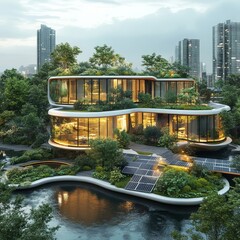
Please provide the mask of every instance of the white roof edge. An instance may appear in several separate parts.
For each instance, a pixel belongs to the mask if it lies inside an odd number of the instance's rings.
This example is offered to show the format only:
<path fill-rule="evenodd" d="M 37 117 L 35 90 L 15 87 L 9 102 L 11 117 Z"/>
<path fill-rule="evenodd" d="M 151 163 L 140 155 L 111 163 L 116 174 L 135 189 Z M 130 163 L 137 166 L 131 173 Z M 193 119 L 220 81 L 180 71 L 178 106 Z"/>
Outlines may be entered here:
<path fill-rule="evenodd" d="M 149 108 L 136 108 L 117 110 L 112 111 L 92 112 L 68 111 L 64 111 L 61 107 L 57 108 L 53 108 L 48 111 L 48 114 L 52 116 L 67 117 L 104 117 L 115 116 L 133 113 L 139 112 L 152 113 L 174 114 L 179 115 L 193 115 L 197 116 L 212 115 L 216 115 L 225 110 L 228 111 L 230 110 L 230 107 L 226 105 L 222 105 L 222 107 L 214 108 L 216 109 L 206 110 L 183 110 L 169 109 Z"/>

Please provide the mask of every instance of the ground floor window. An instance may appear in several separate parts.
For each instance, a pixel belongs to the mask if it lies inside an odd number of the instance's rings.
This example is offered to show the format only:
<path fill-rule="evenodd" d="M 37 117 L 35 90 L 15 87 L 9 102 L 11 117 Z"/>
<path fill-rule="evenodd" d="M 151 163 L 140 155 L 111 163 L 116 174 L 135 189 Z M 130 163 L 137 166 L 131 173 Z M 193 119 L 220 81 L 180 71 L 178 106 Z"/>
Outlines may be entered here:
<path fill-rule="evenodd" d="M 186 115 L 151 113 L 145 113 L 139 112 L 135 113 L 109 117 L 89 118 L 79 118 L 61 117 L 51 116 L 51 121 L 52 125 L 51 130 L 51 140 L 56 143 L 66 146 L 80 146 L 84 147 L 89 146 L 89 142 L 91 139 L 102 138 L 114 138 L 114 129 L 124 130 L 128 132 L 141 125 L 144 128 L 151 126 L 156 126 L 159 128 L 168 127 L 171 134 L 177 134 L 178 139 L 186 140 L 194 142 L 218 142 L 225 139 L 220 116 L 216 115 L 197 116 L 193 115 Z"/>

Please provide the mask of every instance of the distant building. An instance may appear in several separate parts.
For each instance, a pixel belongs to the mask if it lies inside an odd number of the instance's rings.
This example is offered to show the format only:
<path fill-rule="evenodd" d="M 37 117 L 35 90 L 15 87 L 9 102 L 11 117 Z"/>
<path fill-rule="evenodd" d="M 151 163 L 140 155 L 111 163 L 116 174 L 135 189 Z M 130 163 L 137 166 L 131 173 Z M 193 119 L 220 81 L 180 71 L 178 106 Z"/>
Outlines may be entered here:
<path fill-rule="evenodd" d="M 55 48 L 56 44 L 55 34 L 55 30 L 54 30 L 50 28 L 45 25 L 41 25 L 41 27 L 37 32 L 37 70 L 39 71 L 43 65 L 45 63 L 50 62 L 51 58 L 51 54 Z"/>
<path fill-rule="evenodd" d="M 234 74 L 240 74 L 240 22 L 232 22 L 229 20 L 227 20 L 226 23 L 220 23 L 213 27 L 213 77 L 215 82 L 220 79 L 225 80 L 229 75 Z"/>
<path fill-rule="evenodd" d="M 198 39 L 184 39 L 181 41 L 179 41 L 179 43 L 177 47 L 175 49 L 175 58 L 176 62 L 179 62 L 180 64 L 189 68 L 189 75 L 192 77 L 199 78 L 200 76 L 200 40 Z"/>
<path fill-rule="evenodd" d="M 34 75 L 35 73 L 36 75 L 37 68 L 36 64 L 31 64 L 27 66 L 20 66 L 19 71 L 22 75 L 26 77 L 30 77 Z"/>

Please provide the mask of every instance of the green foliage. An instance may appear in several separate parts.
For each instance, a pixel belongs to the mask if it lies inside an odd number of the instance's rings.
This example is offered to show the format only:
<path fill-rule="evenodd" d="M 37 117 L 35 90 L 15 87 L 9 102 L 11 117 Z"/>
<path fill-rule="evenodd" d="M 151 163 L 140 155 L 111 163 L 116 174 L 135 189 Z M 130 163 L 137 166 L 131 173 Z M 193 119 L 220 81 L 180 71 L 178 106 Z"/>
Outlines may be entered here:
<path fill-rule="evenodd" d="M 165 97 L 164 98 L 166 103 L 176 103 L 177 101 L 177 95 L 172 90 L 168 90 L 165 94 Z"/>
<path fill-rule="evenodd" d="M 142 58 L 142 66 L 146 67 L 145 68 L 146 73 L 151 75 L 159 77 L 163 77 L 167 71 L 168 72 L 170 69 L 170 65 L 166 59 L 165 59 L 160 55 L 156 55 L 156 53 L 152 53 L 151 55 L 143 55 Z"/>
<path fill-rule="evenodd" d="M 235 127 L 235 120 L 234 116 L 232 112 L 224 111 L 220 113 L 221 121 L 222 119 L 222 124 L 224 132 L 225 135 L 228 136 L 230 135 L 230 131 Z"/>
<path fill-rule="evenodd" d="M 152 145 L 156 145 L 161 135 L 161 132 L 159 128 L 155 126 L 147 126 L 143 131 L 144 139 L 146 144 Z"/>
<path fill-rule="evenodd" d="M 120 131 L 119 129 L 115 129 L 114 132 L 115 136 L 116 134 L 116 139 L 119 145 L 119 148 L 128 148 L 130 143 L 130 137 L 128 133 L 124 130 Z"/>
<path fill-rule="evenodd" d="M 192 175 L 185 171 L 178 169 L 170 168 L 166 168 L 163 173 L 160 177 L 156 185 L 155 190 L 159 194 L 168 196 L 169 197 L 179 197 L 186 198 L 197 197 L 201 197 L 205 196 L 214 191 L 216 191 L 223 187 L 222 181 L 219 177 L 213 178 L 210 177 L 206 178 L 197 178 L 196 176 Z"/>
<path fill-rule="evenodd" d="M 32 160 L 46 160 L 53 157 L 51 151 L 47 150 L 48 149 L 44 149 L 38 148 L 40 149 L 36 149 L 25 151 L 22 156 L 16 157 L 12 157 L 10 160 L 11 164 L 14 164 L 26 162 Z"/>
<path fill-rule="evenodd" d="M 93 55 L 89 60 L 90 63 L 95 67 L 100 67 L 103 69 L 100 69 L 106 73 L 109 68 L 117 67 L 118 68 L 118 72 L 120 71 L 124 72 L 126 71 L 128 72 L 131 68 L 132 64 L 127 63 L 125 60 L 125 58 L 120 56 L 119 54 L 115 53 L 113 49 L 105 44 L 102 46 L 98 46 L 94 48 L 96 50 L 95 51 Z M 111 74 L 106 74 L 109 75 L 113 75 Z M 111 71 L 113 70 L 112 68 Z"/>
<path fill-rule="evenodd" d="M 166 127 L 161 130 L 162 132 L 162 137 L 161 135 L 158 141 L 158 145 L 162 147 L 168 147 L 166 148 L 172 149 L 175 145 L 177 141 L 177 135 L 175 134 L 169 134 L 169 129 Z"/>
<path fill-rule="evenodd" d="M 24 199 L 18 196 L 13 200 L 11 200 L 11 194 L 12 190 L 5 185 L 4 184 L 0 184 L 1 195 L 0 200 L 0 239 L 9 240 L 17 239 L 26 240 L 32 239 L 41 240 L 55 240 L 55 232 L 58 230 L 59 226 L 54 227 L 50 227 L 49 223 L 52 219 L 52 210 L 50 206 L 46 204 L 43 204 L 36 208 L 32 208 L 28 212 L 24 207 L 23 200 Z"/>
<path fill-rule="evenodd" d="M 52 63 L 54 67 L 60 69 L 62 75 L 63 74 L 72 74 L 71 72 L 71 68 L 75 65 L 77 64 L 77 56 L 82 52 L 79 47 L 73 46 L 75 47 L 71 47 L 69 43 L 62 43 L 58 45 L 57 45 L 51 55 L 52 59 Z"/>
<path fill-rule="evenodd" d="M 117 184 L 115 183 L 122 181 L 120 180 L 124 179 L 124 175 L 122 174 L 120 169 L 119 168 L 115 168 L 110 172 L 110 176 L 109 181 L 111 184 Z"/>
<path fill-rule="evenodd" d="M 78 156 L 77 156 L 74 161 L 74 166 L 76 166 L 81 172 L 81 170 L 85 170 L 87 166 L 89 169 L 90 170 L 95 168 L 96 162 L 87 155 L 86 154 L 82 154 Z"/>
<path fill-rule="evenodd" d="M 87 151 L 87 155 L 96 162 L 96 164 L 103 167 L 108 171 L 110 171 L 114 169 L 114 167 L 118 167 L 122 166 L 123 163 L 124 165 L 124 160 L 122 151 L 119 149 L 118 144 L 117 142 L 111 139 L 96 139 L 91 141 L 90 140 L 90 144 L 91 150 Z"/>
<path fill-rule="evenodd" d="M 196 87 L 192 87 L 190 88 L 186 88 L 182 89 L 180 93 L 177 96 L 177 100 L 181 103 L 187 104 L 185 103 L 191 104 L 195 104 L 199 102 L 198 97 L 199 99 L 199 95 L 195 88 Z"/>
<path fill-rule="evenodd" d="M 46 165 L 41 165 L 37 167 L 35 167 L 31 166 L 22 168 L 14 168 L 8 171 L 7 174 L 8 179 L 10 183 L 19 184 L 23 184 L 26 182 L 32 183 L 31 182 L 44 178 L 62 175 L 75 175 L 78 169 L 75 167 L 71 166 L 63 165 L 56 169 L 50 167 Z"/>

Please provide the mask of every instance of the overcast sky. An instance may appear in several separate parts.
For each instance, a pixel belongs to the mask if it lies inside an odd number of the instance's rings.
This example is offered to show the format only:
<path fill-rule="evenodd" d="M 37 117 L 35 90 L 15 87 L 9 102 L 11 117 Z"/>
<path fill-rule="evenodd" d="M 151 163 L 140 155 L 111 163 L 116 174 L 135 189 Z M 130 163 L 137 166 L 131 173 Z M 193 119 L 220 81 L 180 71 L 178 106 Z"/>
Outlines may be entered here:
<path fill-rule="evenodd" d="M 0 0 L 0 73 L 6 69 L 18 68 L 22 65 L 36 64 L 36 53 L 37 31 L 42 23 L 56 30 L 56 44 L 68 42 L 73 46 L 78 46 L 83 52 L 78 59 L 80 61 L 87 61 L 94 51 L 94 47 L 106 44 L 112 48 L 129 62 L 132 62 L 135 67 L 141 67 L 141 55 L 150 54 L 154 52 L 161 55 L 168 60 L 175 56 L 175 47 L 179 41 L 185 38 L 200 39 L 200 60 L 206 63 L 208 73 L 212 72 L 212 26 L 230 19 L 231 21 L 240 22 L 240 0 L 40 0 Z"/>

